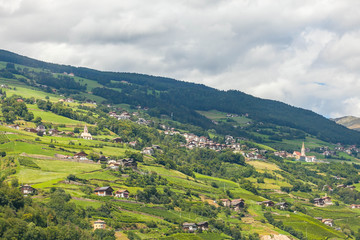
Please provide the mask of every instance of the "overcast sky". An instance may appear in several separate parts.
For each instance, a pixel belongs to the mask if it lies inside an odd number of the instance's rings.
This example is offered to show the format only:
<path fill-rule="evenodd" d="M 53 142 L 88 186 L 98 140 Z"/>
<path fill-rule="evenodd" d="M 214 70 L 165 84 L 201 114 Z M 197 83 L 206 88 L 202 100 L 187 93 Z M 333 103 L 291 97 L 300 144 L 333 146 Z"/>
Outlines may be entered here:
<path fill-rule="evenodd" d="M 220 89 L 236 89 L 259 97 L 283 101 L 292 105 L 312 110 L 328 117 L 337 117 L 347 115 L 360 116 L 360 0 L 297 0 L 175 0 L 129 1 L 111 0 L 0 0 L 0 48 L 45 61 L 114 71 L 135 72 L 169 77 L 181 80 L 200 83 Z"/>

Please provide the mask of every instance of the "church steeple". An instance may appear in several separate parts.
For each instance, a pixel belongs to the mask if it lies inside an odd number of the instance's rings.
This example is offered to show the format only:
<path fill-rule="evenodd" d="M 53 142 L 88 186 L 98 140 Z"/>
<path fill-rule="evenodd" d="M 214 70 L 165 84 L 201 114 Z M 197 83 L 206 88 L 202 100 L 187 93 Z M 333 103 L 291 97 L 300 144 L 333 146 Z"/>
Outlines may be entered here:
<path fill-rule="evenodd" d="M 81 133 L 81 136 L 83 139 L 92 140 L 92 136 L 91 135 L 88 131 L 87 124 L 86 126 L 85 124 L 83 133 Z"/>
<path fill-rule="evenodd" d="M 301 157 L 305 157 L 306 156 L 305 151 L 304 141 L 302 144 L 301 153 Z"/>

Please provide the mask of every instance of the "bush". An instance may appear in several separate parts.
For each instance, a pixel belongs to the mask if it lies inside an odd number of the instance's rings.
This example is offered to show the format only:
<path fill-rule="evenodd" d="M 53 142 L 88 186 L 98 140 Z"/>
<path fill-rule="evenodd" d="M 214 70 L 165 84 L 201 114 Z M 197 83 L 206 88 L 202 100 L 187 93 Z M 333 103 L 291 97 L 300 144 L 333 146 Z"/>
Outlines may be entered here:
<path fill-rule="evenodd" d="M 157 226 L 156 222 L 152 221 L 148 222 L 146 224 L 148 228 L 156 228 Z"/>
<path fill-rule="evenodd" d="M 35 162 L 28 158 L 20 157 L 22 158 L 17 159 L 19 160 L 19 164 L 23 166 L 29 167 L 31 168 L 40 169 L 40 168 Z"/>

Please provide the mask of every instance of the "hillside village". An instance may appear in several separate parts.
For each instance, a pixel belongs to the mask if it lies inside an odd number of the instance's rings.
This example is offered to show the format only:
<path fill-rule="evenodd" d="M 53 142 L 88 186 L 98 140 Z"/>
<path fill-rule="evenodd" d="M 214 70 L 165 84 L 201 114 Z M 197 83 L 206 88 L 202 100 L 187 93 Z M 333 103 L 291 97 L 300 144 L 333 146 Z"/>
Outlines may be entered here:
<path fill-rule="evenodd" d="M 249 148 L 244 144 L 240 143 L 248 141 L 248 139 L 241 137 L 235 138 L 229 134 L 224 137 L 224 143 L 218 143 L 204 136 L 198 136 L 192 133 L 181 133 L 181 132 L 163 124 L 159 124 L 159 127 L 163 130 L 163 134 L 172 136 L 178 134 L 184 137 L 187 142 L 181 145 L 189 149 L 198 148 L 205 148 L 217 151 L 220 151 L 226 149 L 230 149 L 239 152 L 249 159 L 260 160 L 266 159 L 267 150 L 263 150 L 256 148 Z M 327 162 L 326 159 L 337 154 L 337 152 L 343 152 L 350 155 L 359 153 L 360 149 L 353 145 L 346 147 L 343 146 L 339 143 L 332 151 L 326 145 L 316 149 L 317 153 L 322 155 L 323 159 L 318 160 L 316 156 L 306 156 L 306 152 L 310 152 L 310 148 L 305 148 L 303 143 L 300 153 L 298 150 L 291 153 L 284 151 L 275 151 L 274 155 L 283 158 L 294 158 L 292 159 L 308 162 Z M 130 113 L 126 111 L 123 111 L 119 114 L 111 110 L 108 114 L 109 117 L 114 118 L 120 121 L 127 120 L 143 125 L 148 126 L 153 122 L 140 117 L 139 116 L 139 112 Z M 74 132 L 63 132 L 53 128 L 51 129 L 46 129 L 44 125 L 39 125 L 35 128 L 26 128 L 23 130 L 42 135 L 58 136 L 61 135 L 75 136 Z M 83 131 L 79 136 L 84 139 L 92 140 L 92 135 L 88 132 L 86 124 Z M 59 102 L 64 102 L 75 103 L 74 99 L 69 98 L 67 99 L 60 99 Z M 14 124 L 8 126 L 11 128 L 20 129 L 20 125 Z M 237 117 L 237 115 L 229 114 L 228 112 L 227 117 Z M 134 142 L 128 143 L 133 146 L 137 144 Z M 2 86 L 6 89 L 8 88 L 7 84 Z M 23 101 L 20 97 L 17 101 L 21 102 Z M 116 142 L 123 142 L 120 138 Z M 91 103 L 91 101 L 87 101 L 83 103 Z M 137 109 L 141 109 L 141 106 L 137 106 Z M 109 104 L 107 107 L 111 109 L 112 108 Z M 147 111 L 148 107 L 143 109 Z"/>
<path fill-rule="evenodd" d="M 0 145 L 2 189 L 10 194 L 20 193 L 24 203 L 17 208 L 11 197 L 5 200 L 12 203 L 0 206 L 1 214 L 8 214 L 8 206 L 15 211 L 20 225 L 25 223 L 28 233 L 33 223 L 43 235 L 48 229 L 57 229 L 59 237 L 65 231 L 93 239 L 131 239 L 267 239 L 272 236 L 282 237 L 286 239 L 321 239 L 325 236 L 334 239 L 355 238 L 357 234 L 360 200 L 359 187 L 358 146 L 325 142 L 308 133 L 251 119 L 251 114 L 238 114 L 215 111 L 201 111 L 202 116 L 216 122 L 217 129 L 207 129 L 174 120 L 175 111 L 154 118 L 152 107 L 143 107 L 137 102 L 132 105 L 110 103 L 90 93 L 99 83 L 86 79 L 77 79 L 77 74 L 44 73 L 50 80 L 64 77 L 79 93 L 71 94 L 55 84 L 51 85 L 33 80 L 42 74 L 29 71 L 22 75 L 26 80 L 5 79 L 1 89 L 2 99 L 2 119 L 0 127 Z M 234 129 L 234 134 L 220 134 L 222 127 Z M 72 78 L 87 84 L 88 89 L 72 82 Z M 44 224 L 27 214 L 33 214 L 46 220 Z M 135 84 L 125 81 L 122 86 L 135 88 Z M 237 130 L 252 132 L 242 135 Z M 0 231 L 1 236 L 12 233 Z M 46 229 L 46 221 L 52 227 Z M 1 217 L 8 224 L 8 220 Z"/>

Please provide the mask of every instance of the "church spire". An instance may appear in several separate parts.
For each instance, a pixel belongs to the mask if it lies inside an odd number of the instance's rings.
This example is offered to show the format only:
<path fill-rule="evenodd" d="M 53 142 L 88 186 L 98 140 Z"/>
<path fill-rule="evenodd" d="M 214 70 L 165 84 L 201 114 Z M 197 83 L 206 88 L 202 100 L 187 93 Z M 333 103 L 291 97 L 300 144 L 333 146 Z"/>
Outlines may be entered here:
<path fill-rule="evenodd" d="M 85 123 L 84 130 L 83 132 L 85 133 L 88 133 L 87 125 Z"/>
<path fill-rule="evenodd" d="M 304 143 L 303 141 L 301 151 L 301 156 L 304 157 L 306 156 L 305 152 L 305 148 Z"/>

